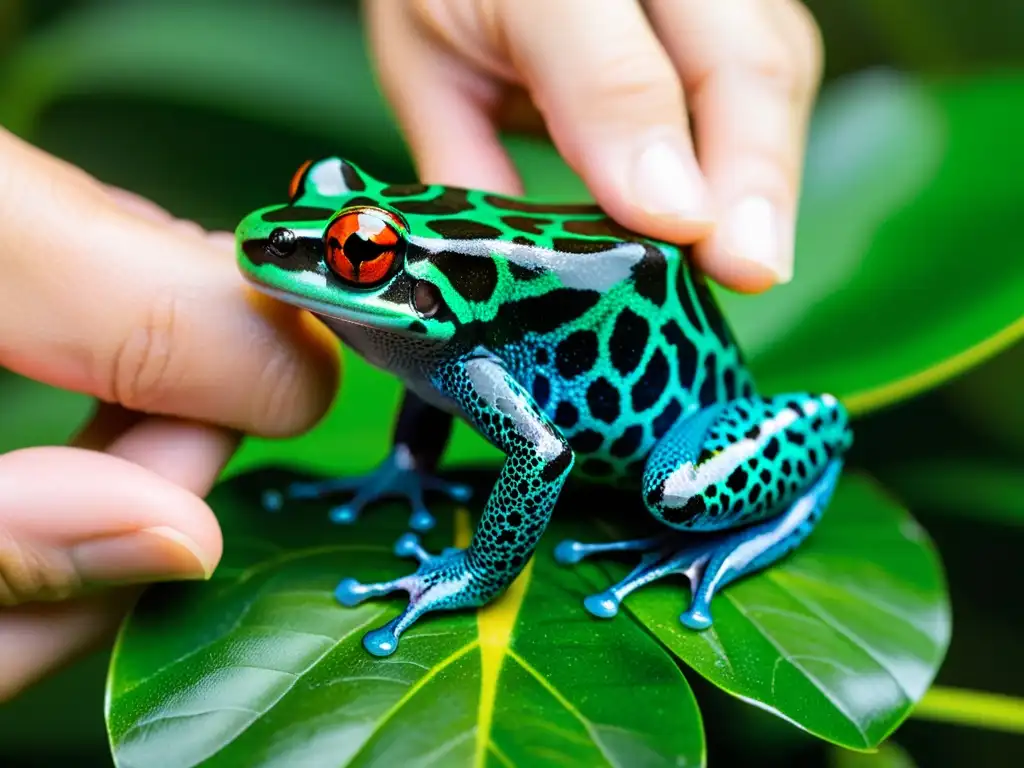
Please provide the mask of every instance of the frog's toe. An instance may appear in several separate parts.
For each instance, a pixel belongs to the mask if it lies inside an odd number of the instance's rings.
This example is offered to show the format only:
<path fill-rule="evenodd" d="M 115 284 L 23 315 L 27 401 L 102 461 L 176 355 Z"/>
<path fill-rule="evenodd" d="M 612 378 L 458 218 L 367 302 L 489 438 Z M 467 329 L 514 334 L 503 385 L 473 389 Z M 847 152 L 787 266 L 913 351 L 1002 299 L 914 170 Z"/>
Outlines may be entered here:
<path fill-rule="evenodd" d="M 266 511 L 275 512 L 280 510 L 284 504 L 284 495 L 281 491 L 274 489 L 269 489 L 264 491 L 261 497 L 261 502 L 263 507 Z"/>
<path fill-rule="evenodd" d="M 418 559 L 420 565 L 414 573 L 391 581 L 367 584 L 363 584 L 353 579 L 346 579 L 339 583 L 335 591 L 336 600 L 347 607 L 352 607 L 370 598 L 386 595 L 395 591 L 405 591 L 409 596 L 408 604 L 401 614 L 386 624 L 368 633 L 363 640 L 364 646 L 371 653 L 378 656 L 388 656 L 396 650 L 402 634 L 423 615 L 431 611 L 477 607 L 486 603 L 492 595 L 482 587 L 478 576 L 469 569 L 465 549 L 449 548 L 438 555 L 432 555 L 422 548 L 415 534 L 405 534 L 396 541 L 394 548 L 396 555 Z"/>
<path fill-rule="evenodd" d="M 701 601 L 699 605 L 696 599 L 689 609 L 680 616 L 680 621 L 684 626 L 697 631 L 701 631 L 711 627 L 713 622 L 710 613 L 710 606 Z"/>
<path fill-rule="evenodd" d="M 613 617 L 618 613 L 621 602 L 618 596 L 610 589 L 600 593 L 589 596 L 584 599 L 584 606 L 589 613 L 598 618 L 609 618 Z"/>
<path fill-rule="evenodd" d="M 436 518 L 424 507 L 414 509 L 409 519 L 409 526 L 414 530 L 424 532 L 431 530 L 436 524 Z"/>
<path fill-rule="evenodd" d="M 573 540 L 564 540 L 557 545 L 553 554 L 557 563 L 564 565 L 577 564 L 586 558 L 601 554 L 630 551 L 650 551 L 664 547 L 667 543 L 678 537 L 674 532 L 648 538 L 610 542 L 586 543 Z"/>
<path fill-rule="evenodd" d="M 385 625 L 385 626 L 367 633 L 363 639 L 364 648 L 373 655 L 379 657 L 387 657 L 394 653 L 398 646 L 398 637 L 392 627 Z"/>
<path fill-rule="evenodd" d="M 339 583 L 335 589 L 335 596 L 339 603 L 347 607 L 353 607 L 371 598 L 383 596 L 403 588 L 400 580 L 367 584 L 363 584 L 352 578 L 346 578 Z"/>
<path fill-rule="evenodd" d="M 359 511 L 350 505 L 346 504 L 337 506 L 331 509 L 329 513 L 329 519 L 336 524 L 345 525 L 350 525 L 357 521 L 359 517 Z"/>

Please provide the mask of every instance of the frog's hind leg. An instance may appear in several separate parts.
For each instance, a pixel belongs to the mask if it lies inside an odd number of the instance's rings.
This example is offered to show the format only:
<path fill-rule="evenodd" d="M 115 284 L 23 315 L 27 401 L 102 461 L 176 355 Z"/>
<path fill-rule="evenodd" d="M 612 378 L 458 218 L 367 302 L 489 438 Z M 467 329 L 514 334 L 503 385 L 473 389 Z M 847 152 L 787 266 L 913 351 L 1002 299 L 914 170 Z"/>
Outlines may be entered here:
<path fill-rule="evenodd" d="M 752 398 L 709 408 L 676 425 L 650 455 L 644 477 L 645 502 L 654 516 L 678 532 L 654 539 L 599 545 L 563 542 L 556 553 L 579 558 L 602 552 L 629 549 L 645 551 L 640 563 L 626 578 L 602 593 L 586 598 L 585 607 L 596 616 L 614 616 L 622 600 L 634 590 L 670 574 L 684 574 L 691 582 L 693 599 L 680 621 L 695 630 L 711 626 L 710 604 L 714 595 L 727 584 L 778 561 L 808 537 L 828 505 L 842 469 L 842 455 L 851 444 L 844 411 L 834 398 L 802 396 L 765 399 Z"/>
<path fill-rule="evenodd" d="M 465 485 L 448 481 L 432 473 L 447 443 L 451 430 L 452 416 L 434 408 L 407 389 L 394 433 L 393 448 L 384 461 L 370 473 L 361 476 L 333 478 L 319 481 L 294 483 L 283 492 L 270 490 L 263 494 L 264 507 L 270 510 L 280 509 L 286 499 L 322 499 L 341 493 L 355 493 L 351 498 L 330 511 L 330 520 L 340 524 L 350 524 L 357 521 L 366 506 L 385 498 L 404 498 L 412 508 L 409 524 L 414 530 L 425 531 L 434 527 L 435 521 L 424 500 L 425 491 L 436 492 L 462 503 L 471 497 L 471 489 Z"/>

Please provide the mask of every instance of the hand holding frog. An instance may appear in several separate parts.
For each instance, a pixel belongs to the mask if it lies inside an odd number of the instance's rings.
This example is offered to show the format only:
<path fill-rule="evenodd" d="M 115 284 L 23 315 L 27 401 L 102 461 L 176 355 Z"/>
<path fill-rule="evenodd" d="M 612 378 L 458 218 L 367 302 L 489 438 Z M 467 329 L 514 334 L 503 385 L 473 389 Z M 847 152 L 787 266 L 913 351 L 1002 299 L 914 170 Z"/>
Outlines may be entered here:
<path fill-rule="evenodd" d="M 113 193 L 93 179 L 0 131 L 0 212 L 4 273 L 0 286 L 0 366 L 45 383 L 91 395 L 103 404 L 70 446 L 36 447 L 0 454 L 0 701 L 110 636 L 137 592 L 124 584 L 206 577 L 220 558 L 222 542 L 216 520 L 202 498 L 235 448 L 240 431 L 282 436 L 305 429 L 322 415 L 337 389 L 336 347 L 304 317 L 280 304 L 259 301 L 240 288 L 231 237 L 211 236 L 133 197 Z M 0 425 L 19 405 L 9 401 L 0 406 Z"/>
<path fill-rule="evenodd" d="M 619 223 L 653 237 L 680 243 L 702 241 L 696 255 L 706 274 L 729 288 L 755 292 L 792 278 L 794 228 L 807 122 L 820 77 L 822 49 L 816 24 L 797 0 L 426 0 L 366 0 L 366 11 L 383 87 L 406 134 L 423 181 L 518 194 L 521 185 L 496 133 L 500 128 L 544 127 L 569 165 L 580 175 L 598 202 Z"/>

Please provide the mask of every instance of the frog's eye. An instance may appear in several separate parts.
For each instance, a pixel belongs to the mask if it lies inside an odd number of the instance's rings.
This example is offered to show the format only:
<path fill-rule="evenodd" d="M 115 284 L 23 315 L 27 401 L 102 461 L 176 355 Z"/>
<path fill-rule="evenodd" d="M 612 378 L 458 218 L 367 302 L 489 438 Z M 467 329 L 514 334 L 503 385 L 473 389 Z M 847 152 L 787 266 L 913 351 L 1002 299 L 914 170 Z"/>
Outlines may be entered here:
<path fill-rule="evenodd" d="M 402 243 L 398 222 L 387 212 L 372 208 L 359 208 L 343 211 L 329 224 L 324 237 L 326 262 L 333 273 L 346 282 L 363 287 L 371 287 L 381 283 L 393 275 L 399 263 L 398 253 Z"/>
<path fill-rule="evenodd" d="M 303 190 L 303 184 L 305 176 L 312 164 L 312 160 L 306 160 L 295 172 L 290 180 L 288 193 L 289 201 L 293 202 L 297 200 Z"/>

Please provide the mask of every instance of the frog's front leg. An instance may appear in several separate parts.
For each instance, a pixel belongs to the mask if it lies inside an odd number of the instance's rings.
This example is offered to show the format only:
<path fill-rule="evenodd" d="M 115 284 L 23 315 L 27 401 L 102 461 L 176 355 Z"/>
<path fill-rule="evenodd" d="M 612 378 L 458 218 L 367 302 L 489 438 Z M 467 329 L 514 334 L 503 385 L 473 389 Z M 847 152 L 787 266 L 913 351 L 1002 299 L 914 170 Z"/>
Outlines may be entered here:
<path fill-rule="evenodd" d="M 366 506 L 384 498 L 399 497 L 407 500 L 412 508 L 409 524 L 414 530 L 425 531 L 434 527 L 435 519 L 425 506 L 424 491 L 439 492 L 457 501 L 467 501 L 472 492 L 468 486 L 448 481 L 435 475 L 434 471 L 448 441 L 452 426 L 452 416 L 425 402 L 411 391 L 406 390 L 394 432 L 392 449 L 381 465 L 366 475 L 292 484 L 286 491 L 287 498 L 297 499 L 319 499 L 339 493 L 355 493 L 351 499 L 331 509 L 330 517 L 335 523 L 348 524 L 355 522 Z M 264 506 L 273 509 L 280 508 L 281 494 L 271 491 L 264 495 Z"/>
<path fill-rule="evenodd" d="M 640 564 L 621 582 L 585 600 L 585 607 L 595 616 L 612 617 L 627 594 L 669 574 L 685 574 L 691 582 L 693 596 L 689 608 L 679 619 L 694 630 L 712 625 L 710 606 L 713 596 L 727 584 L 777 561 L 805 541 L 822 515 L 838 482 L 845 454 L 852 442 L 844 408 L 832 396 L 791 395 L 771 398 L 747 398 L 707 408 L 678 423 L 651 452 L 644 473 L 644 500 L 653 515 L 675 531 L 651 539 L 617 543 L 589 544 L 562 541 L 555 553 L 561 563 L 573 563 L 592 555 L 615 550 L 638 550 L 644 553 Z"/>
<path fill-rule="evenodd" d="M 500 362 L 484 354 L 447 364 L 436 374 L 437 386 L 459 405 L 468 421 L 507 456 L 468 549 L 450 548 L 433 557 L 421 549 L 413 536 L 403 536 L 396 546 L 397 553 L 415 555 L 421 564 L 415 573 L 389 582 L 365 585 L 348 578 L 339 584 L 335 594 L 342 604 L 352 606 L 366 599 L 403 589 L 411 596 L 403 614 L 364 637 L 364 646 L 373 654 L 383 656 L 395 652 L 400 635 L 427 611 L 456 609 L 483 606 L 503 591 L 523 569 L 544 531 L 573 462 L 573 454 L 564 437 L 538 407 L 526 390 L 509 375 Z"/>

